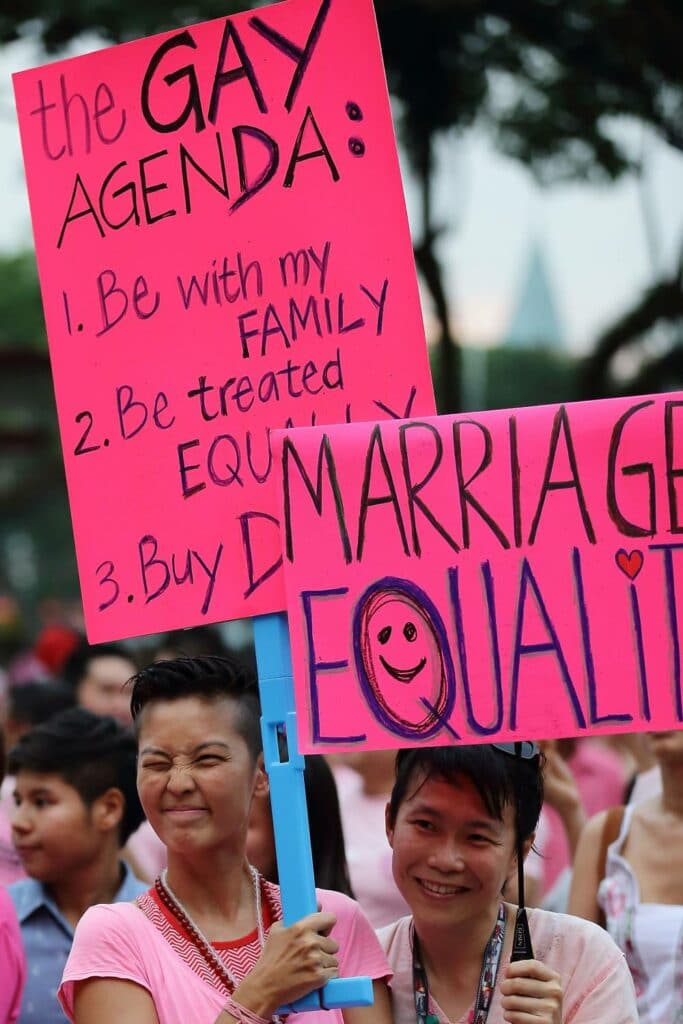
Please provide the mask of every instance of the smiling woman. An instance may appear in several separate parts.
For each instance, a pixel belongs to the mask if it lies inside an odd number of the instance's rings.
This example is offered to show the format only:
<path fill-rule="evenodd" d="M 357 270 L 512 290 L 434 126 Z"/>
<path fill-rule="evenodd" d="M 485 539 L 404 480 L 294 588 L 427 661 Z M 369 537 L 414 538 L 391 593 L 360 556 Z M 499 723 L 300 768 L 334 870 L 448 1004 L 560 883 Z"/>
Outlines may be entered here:
<path fill-rule="evenodd" d="M 168 869 L 135 903 L 91 908 L 79 925 L 60 991 L 61 1002 L 74 1024 L 231 1024 L 264 1024 L 278 1019 L 275 1011 L 336 977 L 366 974 L 374 978 L 375 1004 L 371 1008 L 343 1010 L 344 1024 L 390 1024 L 386 960 L 375 936 L 356 904 L 341 894 L 318 889 L 319 911 L 285 929 L 278 886 L 265 881 L 247 861 L 245 849 L 252 800 L 268 793 L 260 745 L 258 690 L 254 679 L 241 664 L 226 658 L 201 657 L 155 663 L 135 676 L 131 704 L 139 743 L 138 790 L 147 818 L 168 849 Z M 325 1011 L 325 1022 L 343 1024 L 341 1011 Z M 307 1014 L 306 1024 L 315 1024 L 317 1014 Z"/>
<path fill-rule="evenodd" d="M 634 1024 L 637 1019 L 633 989 L 623 957 L 604 931 L 588 923 L 536 909 L 529 911 L 529 926 L 535 959 L 517 960 L 512 955 L 516 908 L 503 901 L 504 885 L 516 868 L 518 839 L 526 855 L 532 844 L 542 801 L 542 776 L 538 755 L 515 762 L 505 750 L 484 745 L 473 747 L 422 748 L 398 752 L 396 781 L 387 810 L 387 835 L 392 848 L 394 878 L 413 914 L 378 932 L 393 971 L 391 990 L 395 1024 L 519 1024 L 532 1020 L 537 1024 L 593 1024 Z"/>

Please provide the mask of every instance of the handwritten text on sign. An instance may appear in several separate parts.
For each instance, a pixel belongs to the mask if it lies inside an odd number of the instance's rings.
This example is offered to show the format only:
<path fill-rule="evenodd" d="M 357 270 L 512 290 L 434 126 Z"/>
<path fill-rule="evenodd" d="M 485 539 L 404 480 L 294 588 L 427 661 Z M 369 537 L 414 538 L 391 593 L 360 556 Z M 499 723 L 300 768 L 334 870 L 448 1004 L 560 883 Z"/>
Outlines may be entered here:
<path fill-rule="evenodd" d="M 683 725 L 680 634 L 683 615 L 683 394 L 386 423 L 296 430 L 276 435 L 282 474 L 285 569 L 302 749 L 382 748 L 418 743 L 554 737 L 625 730 L 666 729 Z"/>
<path fill-rule="evenodd" d="M 205 23 L 17 75 L 15 86 L 89 638 L 99 640 L 284 608 L 269 431 L 272 427 L 434 413 L 414 267 L 381 58 L 371 0 L 288 0 L 269 9 Z"/>

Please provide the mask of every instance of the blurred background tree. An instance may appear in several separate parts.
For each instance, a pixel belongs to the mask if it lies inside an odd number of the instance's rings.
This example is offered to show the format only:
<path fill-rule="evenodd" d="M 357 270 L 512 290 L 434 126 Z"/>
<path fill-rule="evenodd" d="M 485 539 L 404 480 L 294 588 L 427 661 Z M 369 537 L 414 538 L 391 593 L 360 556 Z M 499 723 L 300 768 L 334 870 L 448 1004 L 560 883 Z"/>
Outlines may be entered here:
<path fill-rule="evenodd" d="M 527 350 L 507 346 L 483 353 L 461 353 L 454 323 L 451 287 L 446 284 L 442 255 L 445 230 L 458 229 L 459 207 L 448 225 L 436 219 L 434 197 L 442 139 L 462 136 L 473 124 L 484 126 L 500 151 L 524 164 L 545 185 L 571 181 L 607 184 L 643 168 L 614 126 L 626 117 L 683 151 L 683 77 L 680 71 L 680 41 L 683 36 L 683 4 L 676 0 L 472 0 L 374 0 L 399 134 L 419 191 L 419 214 L 415 228 L 415 258 L 435 321 L 433 365 L 439 410 L 450 413 L 463 407 L 463 370 L 469 368 L 479 382 L 480 406 L 503 406 L 677 387 L 682 380 L 683 239 L 678 267 L 662 277 L 596 340 L 590 355 L 580 363 L 553 347 L 554 337 L 541 339 Z M 4 456 L 0 490 L 15 541 L 41 511 L 35 495 L 63 493 L 63 481 L 32 255 L 5 259 L 0 294 L 0 340 L 3 376 L 0 438 Z M 114 43 L 259 5 L 231 0 L 53 0 L 5 0 L 0 11 L 0 44 L 27 37 L 39 40 L 46 54 L 55 55 L 83 35 Z M 64 500 L 64 522 L 39 534 L 53 547 L 71 543 Z M 51 564 L 41 550 L 40 565 Z"/>
<path fill-rule="evenodd" d="M 20 594 L 35 594 L 47 581 L 54 592 L 75 593 L 73 549 L 63 468 L 56 426 L 56 413 L 34 254 L 29 252 L 0 258 L 0 504 L 3 510 L 0 537 L 10 588 Z"/>
<path fill-rule="evenodd" d="M 614 134 L 614 118 L 624 116 L 636 118 L 678 149 L 683 150 L 683 77 L 680 71 L 680 41 L 683 36 L 683 4 L 675 0 L 587 0 L 381 0 L 375 0 L 390 90 L 397 101 L 398 127 L 419 186 L 421 201 L 420 235 L 415 244 L 416 262 L 431 299 L 438 328 L 437 395 L 441 412 L 455 411 L 460 407 L 461 383 L 460 361 L 437 243 L 444 227 L 434 221 L 432 196 L 436 169 L 436 143 L 443 133 L 462 132 L 477 120 L 485 122 L 501 151 L 521 161 L 545 184 L 569 180 L 607 182 L 640 169 Z M 50 0 L 12 0 L 0 11 L 0 41 L 8 42 L 27 32 L 38 36 L 47 52 L 54 53 L 87 31 L 116 42 L 258 5 L 224 0 L 146 0 L 74 0 L 56 5 Z M 583 393 L 592 397 L 611 390 L 610 366 L 618 350 L 639 345 L 658 322 L 676 327 L 681 312 L 681 266 L 673 278 L 654 287 L 620 324 L 601 338 L 582 376 Z M 663 384 L 678 367 L 680 334 L 677 327 L 667 351 L 658 353 L 639 376 L 658 386 L 660 370 Z"/>

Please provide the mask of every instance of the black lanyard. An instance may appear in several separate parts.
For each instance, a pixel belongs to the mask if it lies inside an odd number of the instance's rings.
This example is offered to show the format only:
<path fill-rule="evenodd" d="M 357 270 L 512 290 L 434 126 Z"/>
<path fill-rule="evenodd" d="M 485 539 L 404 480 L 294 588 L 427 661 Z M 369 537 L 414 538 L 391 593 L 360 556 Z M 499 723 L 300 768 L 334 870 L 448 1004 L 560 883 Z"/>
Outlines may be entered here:
<path fill-rule="evenodd" d="M 505 937 L 506 918 L 505 905 L 500 903 L 497 920 L 484 952 L 478 990 L 471 1024 L 486 1024 L 493 995 Z M 417 1024 L 438 1024 L 438 1017 L 429 1011 L 429 988 L 427 974 L 422 962 L 419 941 L 413 925 L 412 930 L 412 951 L 414 998 Z"/>

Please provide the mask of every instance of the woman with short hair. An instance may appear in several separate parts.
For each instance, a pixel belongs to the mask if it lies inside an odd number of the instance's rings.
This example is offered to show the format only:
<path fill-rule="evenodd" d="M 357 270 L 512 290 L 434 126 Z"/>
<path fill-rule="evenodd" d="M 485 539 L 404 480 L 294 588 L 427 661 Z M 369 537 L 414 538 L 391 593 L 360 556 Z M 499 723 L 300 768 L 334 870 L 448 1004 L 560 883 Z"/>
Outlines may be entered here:
<path fill-rule="evenodd" d="M 513 757 L 513 745 L 423 748 L 398 752 L 396 780 L 387 809 L 387 834 L 392 850 L 395 881 L 413 913 L 378 932 L 394 975 L 390 984 L 395 1024 L 564 1024 L 635 1024 L 637 1017 L 632 983 L 621 952 L 601 929 L 587 922 L 537 909 L 527 911 L 531 947 L 519 961 L 511 955 L 519 942 L 517 908 L 505 902 L 503 892 L 506 882 L 517 869 L 517 847 L 524 857 L 531 847 L 542 802 L 542 772 L 538 750 L 531 744 L 522 744 L 525 757 Z"/>
<path fill-rule="evenodd" d="M 277 1019 L 277 1011 L 339 976 L 370 975 L 374 980 L 374 1006 L 343 1010 L 344 1024 L 390 1024 L 390 1012 L 385 979 L 390 972 L 378 941 L 356 904 L 343 894 L 317 890 L 320 910 L 289 927 L 283 927 L 279 887 L 264 880 L 246 859 L 246 839 L 252 800 L 268 791 L 260 740 L 258 689 L 253 675 L 233 659 L 208 656 L 155 663 L 134 676 L 131 706 L 138 739 L 138 790 L 147 818 L 168 849 L 168 868 L 136 903 L 91 908 L 79 924 L 60 990 L 61 1003 L 74 1024 L 264 1024 Z M 325 1011 L 325 1022 L 343 1024 L 341 1011 Z M 306 1016 L 306 1024 L 320 1024 L 322 1017 L 314 1011 Z"/>

